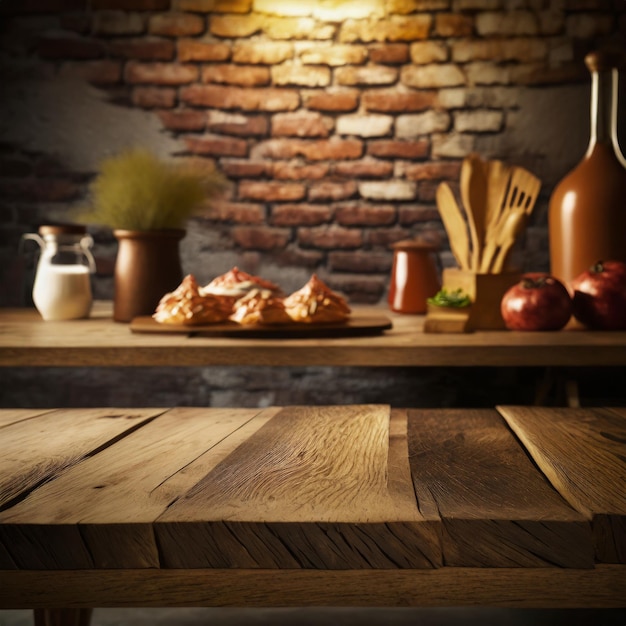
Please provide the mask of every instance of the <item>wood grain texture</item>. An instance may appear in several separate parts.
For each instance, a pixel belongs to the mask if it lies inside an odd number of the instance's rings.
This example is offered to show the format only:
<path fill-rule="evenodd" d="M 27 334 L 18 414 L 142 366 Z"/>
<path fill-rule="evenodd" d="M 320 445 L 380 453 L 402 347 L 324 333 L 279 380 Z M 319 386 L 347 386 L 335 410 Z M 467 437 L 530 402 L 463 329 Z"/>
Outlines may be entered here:
<path fill-rule="evenodd" d="M 266 606 L 389 606 L 393 607 L 484 606 L 523 608 L 623 608 L 626 595 L 626 567 L 619 565 L 599 565 L 594 569 L 529 568 L 461 568 L 447 567 L 431 570 L 238 570 L 215 569 L 181 570 L 152 569 L 51 572 L 0 572 L 0 608 L 56 607 L 217 606 L 259 607 Z"/>
<path fill-rule="evenodd" d="M 509 425 L 526 447 L 534 460 L 553 485 L 570 504 L 592 520 L 596 558 L 599 562 L 626 563 L 626 409 L 572 409 L 529 407 L 497 407 Z"/>
<path fill-rule="evenodd" d="M 601 333 L 581 330 L 548 333 L 542 332 L 479 331 L 464 334 L 423 333 L 424 316 L 396 314 L 383 307 L 354 306 L 360 314 L 389 317 L 394 327 L 380 336 L 319 339 L 242 339 L 132 334 L 127 325 L 112 322 L 110 303 L 95 303 L 92 315 L 88 320 L 44 322 L 35 310 L 0 309 L 0 367 L 37 366 L 194 366 L 217 365 L 302 366 L 500 366 L 626 366 L 626 332 Z"/>
<path fill-rule="evenodd" d="M 6 537 L 6 546 L 21 567 L 34 567 L 40 557 L 37 542 L 42 531 L 51 543 L 73 546 L 73 553 L 82 556 L 74 565 L 67 555 L 56 567 L 158 567 L 160 563 L 152 523 L 175 500 L 186 491 L 239 442 L 238 438 L 251 432 L 245 425 L 259 413 L 259 409 L 203 409 L 179 408 L 170 410 L 132 434 L 86 459 L 40 487 L 28 497 L 0 514 L 0 538 Z M 276 412 L 268 408 L 259 424 Z M 238 432 L 235 443 L 227 442 L 232 432 Z"/>
<path fill-rule="evenodd" d="M 445 564 L 451 566 L 518 567 L 554 566 L 583 568 L 594 566 L 590 529 L 585 517 L 570 507 L 537 471 L 496 411 L 484 409 L 464 410 L 435 410 L 409 410 L 409 455 L 418 503 L 426 494 L 435 502 L 443 523 L 443 551 Z"/>
<path fill-rule="evenodd" d="M 405 414 L 395 413 L 390 420 L 389 407 L 373 405 L 334 407 L 286 407 L 219 464 L 186 495 L 175 502 L 158 520 L 156 530 L 164 561 L 168 567 L 253 567 L 354 568 L 433 567 L 441 564 L 438 519 L 423 516 L 416 507 L 406 455 Z M 390 425 L 393 421 L 394 440 L 390 446 Z"/>

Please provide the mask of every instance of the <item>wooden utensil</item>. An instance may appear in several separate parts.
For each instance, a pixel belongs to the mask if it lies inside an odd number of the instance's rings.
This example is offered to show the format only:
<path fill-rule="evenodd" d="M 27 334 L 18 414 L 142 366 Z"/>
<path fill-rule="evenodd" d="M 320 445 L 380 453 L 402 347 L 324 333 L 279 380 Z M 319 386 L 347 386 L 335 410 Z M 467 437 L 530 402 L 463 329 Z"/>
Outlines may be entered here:
<path fill-rule="evenodd" d="M 492 160 L 487 162 L 486 183 L 487 188 L 486 195 L 485 224 L 485 239 L 484 244 L 487 245 L 487 240 L 494 231 L 495 226 L 499 220 L 506 195 L 512 172 L 512 168 L 501 160 Z"/>
<path fill-rule="evenodd" d="M 467 219 L 471 240 L 470 270 L 478 271 L 482 252 L 485 229 L 486 187 L 485 165 L 478 155 L 472 154 L 463 159 L 460 176 L 460 184 L 461 196 Z"/>
<path fill-rule="evenodd" d="M 498 234 L 499 235 L 496 242 L 498 250 L 489 269 L 493 273 L 500 273 L 503 268 L 504 262 L 518 235 L 522 230 L 525 224 L 526 218 L 526 212 L 520 208 L 515 208 L 506 213 L 506 217 Z"/>
<path fill-rule="evenodd" d="M 465 270 L 469 269 L 469 243 L 466 223 L 460 208 L 450 186 L 445 182 L 441 182 L 437 189 L 436 196 L 437 206 L 447 233 L 451 249 L 460 268 Z"/>

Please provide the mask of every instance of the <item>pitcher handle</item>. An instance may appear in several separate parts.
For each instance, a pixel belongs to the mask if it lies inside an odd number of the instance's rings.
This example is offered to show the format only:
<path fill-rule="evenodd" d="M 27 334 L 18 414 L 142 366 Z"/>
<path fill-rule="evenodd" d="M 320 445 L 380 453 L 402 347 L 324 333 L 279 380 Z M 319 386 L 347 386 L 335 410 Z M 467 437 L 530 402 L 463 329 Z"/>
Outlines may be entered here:
<path fill-rule="evenodd" d="M 30 240 L 36 241 L 39 245 L 40 249 L 43 249 L 45 243 L 43 239 L 39 234 L 33 233 L 27 233 L 22 235 L 18 247 L 18 253 L 23 254 L 24 249 L 25 241 Z"/>
<path fill-rule="evenodd" d="M 93 238 L 89 235 L 85 235 L 81 240 L 80 244 L 87 259 L 88 263 L 89 270 L 92 274 L 96 272 L 96 265 L 95 260 L 90 249 L 94 243 Z"/>

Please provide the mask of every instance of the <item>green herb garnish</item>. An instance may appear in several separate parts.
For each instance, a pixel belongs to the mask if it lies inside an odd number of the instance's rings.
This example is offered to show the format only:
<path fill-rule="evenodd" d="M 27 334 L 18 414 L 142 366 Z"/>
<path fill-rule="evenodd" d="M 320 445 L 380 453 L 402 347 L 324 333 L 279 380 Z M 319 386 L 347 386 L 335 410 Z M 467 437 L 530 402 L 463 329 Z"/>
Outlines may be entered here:
<path fill-rule="evenodd" d="M 444 288 L 432 297 L 427 300 L 428 304 L 440 307 L 446 307 L 463 308 L 471 305 L 471 299 L 467 294 L 463 294 L 462 289 L 459 288 L 449 292 Z"/>

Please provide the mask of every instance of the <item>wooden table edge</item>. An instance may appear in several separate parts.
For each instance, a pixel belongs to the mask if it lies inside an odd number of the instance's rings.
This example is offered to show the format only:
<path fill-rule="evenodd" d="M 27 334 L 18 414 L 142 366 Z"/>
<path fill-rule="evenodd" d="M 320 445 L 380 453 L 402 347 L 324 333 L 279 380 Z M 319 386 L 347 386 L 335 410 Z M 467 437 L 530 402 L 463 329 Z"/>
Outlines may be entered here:
<path fill-rule="evenodd" d="M 517 608 L 626 608 L 626 565 L 598 565 L 591 569 L 533 568 L 443 568 L 431 570 L 336 570 L 169 569 L 112 570 L 32 571 L 19 570 L 0 571 L 0 609 L 45 608 L 142 607 L 187 606 L 208 607 L 335 606 L 390 607 L 487 606 Z"/>

